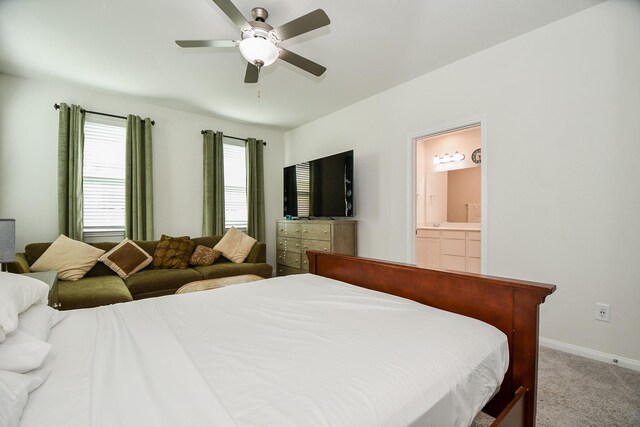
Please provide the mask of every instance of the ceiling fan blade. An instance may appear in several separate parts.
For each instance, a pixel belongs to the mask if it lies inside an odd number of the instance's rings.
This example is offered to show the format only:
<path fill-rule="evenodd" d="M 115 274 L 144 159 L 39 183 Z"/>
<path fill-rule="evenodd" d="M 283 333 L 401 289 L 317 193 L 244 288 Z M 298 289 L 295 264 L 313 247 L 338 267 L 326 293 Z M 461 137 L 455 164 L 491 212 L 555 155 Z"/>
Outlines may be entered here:
<path fill-rule="evenodd" d="M 238 42 L 233 40 L 176 40 L 175 43 L 179 46 L 183 48 L 200 48 L 213 47 L 217 48 L 236 47 L 238 44 Z"/>
<path fill-rule="evenodd" d="M 241 30 L 247 30 L 252 29 L 248 22 L 242 14 L 231 1 L 227 0 L 212 0 Z"/>
<path fill-rule="evenodd" d="M 275 34 L 280 41 L 283 41 L 288 39 L 330 24 L 330 19 L 322 9 L 318 9 L 291 21 L 273 30 Z"/>
<path fill-rule="evenodd" d="M 283 48 L 279 47 L 280 53 L 279 58 L 295 66 L 316 76 L 321 76 L 326 70 L 326 68 L 310 60 L 292 52 Z"/>
<path fill-rule="evenodd" d="M 250 63 L 247 63 L 247 65 L 244 82 L 247 83 L 257 83 L 258 81 L 259 73 L 259 69 L 254 65 Z"/>

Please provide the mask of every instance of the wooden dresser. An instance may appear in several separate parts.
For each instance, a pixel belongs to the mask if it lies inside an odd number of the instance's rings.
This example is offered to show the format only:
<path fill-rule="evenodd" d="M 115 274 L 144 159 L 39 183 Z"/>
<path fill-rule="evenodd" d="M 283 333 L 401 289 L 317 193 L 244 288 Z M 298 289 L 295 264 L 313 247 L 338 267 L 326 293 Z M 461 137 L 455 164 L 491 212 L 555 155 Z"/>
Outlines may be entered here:
<path fill-rule="evenodd" d="M 308 272 L 308 260 L 306 254 L 306 250 L 324 251 L 352 255 L 356 255 L 356 246 L 357 236 L 356 229 L 357 221 L 353 220 L 277 220 L 276 228 L 277 232 L 277 265 L 276 274 L 279 276 L 304 273 Z"/>

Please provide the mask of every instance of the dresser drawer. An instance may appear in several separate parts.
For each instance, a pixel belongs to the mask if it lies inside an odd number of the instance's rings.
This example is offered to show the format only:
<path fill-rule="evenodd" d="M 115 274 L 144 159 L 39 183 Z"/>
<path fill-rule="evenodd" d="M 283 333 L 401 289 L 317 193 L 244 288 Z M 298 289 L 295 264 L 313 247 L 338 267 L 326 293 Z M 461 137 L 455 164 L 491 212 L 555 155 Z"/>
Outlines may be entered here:
<path fill-rule="evenodd" d="M 299 238 L 301 233 L 301 224 L 297 222 L 282 221 L 284 222 L 278 222 L 277 227 L 277 232 L 278 236 L 289 237 L 295 237 Z"/>
<path fill-rule="evenodd" d="M 306 252 L 308 250 L 324 252 L 331 252 L 331 242 L 322 240 L 308 240 L 302 239 L 302 252 Z"/>
<path fill-rule="evenodd" d="M 278 276 L 282 276 L 296 274 L 302 274 L 307 272 L 307 271 L 299 269 L 286 266 L 282 264 L 278 264 L 277 266 L 276 275 Z"/>
<path fill-rule="evenodd" d="M 277 250 L 277 263 L 280 264 L 295 268 L 301 268 L 301 264 L 300 260 L 301 256 L 300 253 L 297 253 Z"/>
<path fill-rule="evenodd" d="M 328 224 L 301 224 L 301 235 L 303 239 L 326 240 L 330 240 L 331 236 L 331 226 Z"/>
<path fill-rule="evenodd" d="M 291 252 L 300 253 L 301 251 L 301 240 L 296 238 L 282 237 L 279 236 L 277 239 L 277 249 L 279 250 Z"/>
<path fill-rule="evenodd" d="M 444 239 L 457 239 L 464 240 L 466 236 L 466 235 L 465 231 L 442 231 L 441 237 Z"/>
<path fill-rule="evenodd" d="M 443 238 L 441 241 L 441 246 L 442 254 L 445 255 L 465 256 L 465 240 L 447 239 Z"/>
<path fill-rule="evenodd" d="M 481 272 L 481 262 L 480 258 L 466 258 L 466 272 L 478 274 L 482 273 Z"/>
<path fill-rule="evenodd" d="M 431 238 L 440 238 L 440 231 L 423 229 L 418 229 L 417 231 L 417 235 L 418 237 Z"/>
<path fill-rule="evenodd" d="M 466 261 L 464 256 L 460 256 L 442 255 L 441 262 L 442 260 L 442 268 L 448 270 L 459 271 L 463 272 L 466 271 Z"/>
<path fill-rule="evenodd" d="M 470 240 L 480 241 L 481 239 L 481 232 L 477 231 L 473 231 L 471 232 L 467 232 L 467 239 Z"/>
<path fill-rule="evenodd" d="M 467 240 L 466 245 L 466 256 L 469 257 L 480 258 L 481 255 L 480 242 L 479 240 Z"/>
<path fill-rule="evenodd" d="M 301 254 L 301 269 L 302 269 L 306 272 L 308 272 L 309 268 L 309 263 L 308 258 L 306 254 Z"/>

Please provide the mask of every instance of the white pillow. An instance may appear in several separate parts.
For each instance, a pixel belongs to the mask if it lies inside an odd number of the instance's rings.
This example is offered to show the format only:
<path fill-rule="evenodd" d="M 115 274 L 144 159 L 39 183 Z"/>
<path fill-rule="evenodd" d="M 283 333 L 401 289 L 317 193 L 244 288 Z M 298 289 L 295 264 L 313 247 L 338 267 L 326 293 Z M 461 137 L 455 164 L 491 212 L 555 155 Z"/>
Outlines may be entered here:
<path fill-rule="evenodd" d="M 53 346 L 46 342 L 40 340 L 26 333 L 19 331 L 15 331 L 7 336 L 5 342 L 0 345 L 0 370 L 4 370 L 19 373 L 24 373 L 40 367 Z"/>
<path fill-rule="evenodd" d="M 18 315 L 34 304 L 46 304 L 48 300 L 49 286 L 45 283 L 41 281 L 27 276 L 16 274 L 0 272 L 0 343 L 4 342 L 6 335 L 17 329 L 18 319 Z"/>
<path fill-rule="evenodd" d="M 50 330 L 63 319 L 69 316 L 70 313 L 66 312 L 62 312 L 45 305 L 33 305 L 18 316 L 18 324 L 17 331 L 21 331 L 30 335 L 43 341 L 47 341 L 49 336 Z"/>
<path fill-rule="evenodd" d="M 32 380 L 28 376 L 6 371 L 0 371 L 0 426 L 17 427 L 28 399 L 28 394 L 31 387 Z"/>
<path fill-rule="evenodd" d="M 43 384 L 50 374 L 52 372 L 57 354 L 53 348 L 52 348 L 40 367 L 27 372 L 24 375 L 29 377 L 31 379 L 31 383 L 29 388 L 29 392 L 31 392 Z"/>
<path fill-rule="evenodd" d="M 249 236 L 233 227 L 231 227 L 213 248 L 221 252 L 226 258 L 235 263 L 242 263 L 246 258 L 257 240 Z"/>
<path fill-rule="evenodd" d="M 61 234 L 38 259 L 34 263 L 29 269 L 33 272 L 56 271 L 60 280 L 74 281 L 80 279 L 96 264 L 98 259 L 105 251 L 82 242 L 71 239 Z"/>

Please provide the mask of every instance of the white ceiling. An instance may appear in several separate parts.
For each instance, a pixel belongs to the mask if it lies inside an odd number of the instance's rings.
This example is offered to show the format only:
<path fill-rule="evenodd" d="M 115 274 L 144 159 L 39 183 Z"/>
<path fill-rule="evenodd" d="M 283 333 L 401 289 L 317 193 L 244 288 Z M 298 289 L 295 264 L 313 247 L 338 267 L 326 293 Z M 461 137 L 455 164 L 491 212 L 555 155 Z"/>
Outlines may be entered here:
<path fill-rule="evenodd" d="M 247 19 L 253 6 L 262 6 L 270 12 L 268 23 L 275 27 L 318 8 L 323 8 L 332 21 L 329 26 L 283 42 L 282 46 L 327 67 L 327 72 L 319 79 L 280 60 L 260 73 L 261 98 L 257 98 L 257 86 L 243 83 L 246 63 L 237 49 L 206 49 L 186 51 L 175 46 L 175 39 L 239 39 L 239 29 L 209 0 L 0 0 L 0 71 L 21 76 L 73 82 L 92 88 L 141 97 L 154 103 L 285 130 L 293 128 L 479 51 L 597 4 L 604 0 L 421 0 L 360 2 L 337 0 L 261 0 L 235 0 L 235 4 Z"/>

